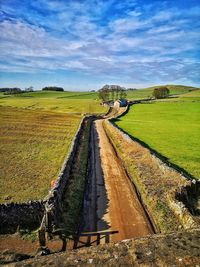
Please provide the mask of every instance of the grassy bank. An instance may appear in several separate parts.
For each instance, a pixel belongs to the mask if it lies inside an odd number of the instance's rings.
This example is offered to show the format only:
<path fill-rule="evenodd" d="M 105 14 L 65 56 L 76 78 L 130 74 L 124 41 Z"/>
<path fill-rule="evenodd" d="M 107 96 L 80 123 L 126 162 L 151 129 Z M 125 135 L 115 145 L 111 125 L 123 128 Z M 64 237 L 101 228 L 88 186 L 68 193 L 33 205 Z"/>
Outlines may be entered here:
<path fill-rule="evenodd" d="M 199 164 L 200 154 L 200 102 L 163 102 L 158 103 L 154 103 L 134 105 L 130 108 L 129 112 L 124 116 L 116 120 L 115 124 L 130 135 L 140 140 L 151 148 L 164 156 L 168 161 L 173 163 L 183 169 L 194 177 L 200 179 L 200 168 Z"/>

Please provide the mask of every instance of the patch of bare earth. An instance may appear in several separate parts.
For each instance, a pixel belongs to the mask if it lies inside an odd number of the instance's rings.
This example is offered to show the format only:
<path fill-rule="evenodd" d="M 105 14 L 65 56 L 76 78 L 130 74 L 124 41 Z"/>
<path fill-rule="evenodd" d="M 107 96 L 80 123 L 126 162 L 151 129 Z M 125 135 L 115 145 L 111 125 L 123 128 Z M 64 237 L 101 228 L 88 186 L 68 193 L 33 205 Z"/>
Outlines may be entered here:
<path fill-rule="evenodd" d="M 0 251 L 2 252 L 7 250 L 11 251 L 15 253 L 21 253 L 26 254 L 31 256 L 35 256 L 39 247 L 39 243 L 38 240 L 32 241 L 32 240 L 21 237 L 18 233 L 14 233 L 16 234 L 12 234 L 0 235 Z M 56 238 L 55 239 L 51 241 L 49 240 L 47 243 L 48 248 L 53 252 L 57 252 L 61 249 L 62 245 L 62 243 L 60 239 Z"/>

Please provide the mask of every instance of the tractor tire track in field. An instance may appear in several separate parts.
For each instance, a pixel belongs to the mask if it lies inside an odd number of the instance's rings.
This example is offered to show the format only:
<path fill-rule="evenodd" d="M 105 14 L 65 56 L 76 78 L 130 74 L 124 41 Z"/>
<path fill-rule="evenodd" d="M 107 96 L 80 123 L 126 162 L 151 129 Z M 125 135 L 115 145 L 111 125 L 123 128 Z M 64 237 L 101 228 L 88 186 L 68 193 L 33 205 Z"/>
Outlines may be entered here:
<path fill-rule="evenodd" d="M 93 121 L 91 132 L 90 149 L 88 180 L 84 201 L 83 218 L 82 223 L 81 232 L 88 232 L 108 230 L 106 231 L 116 230 L 120 232 L 113 235 L 109 238 L 113 242 L 136 237 L 139 237 L 155 233 L 141 203 L 140 202 L 134 189 L 125 171 L 121 161 L 117 156 L 113 147 L 110 142 L 108 137 L 103 127 L 103 119 Z M 101 240 L 101 243 L 106 241 Z"/>

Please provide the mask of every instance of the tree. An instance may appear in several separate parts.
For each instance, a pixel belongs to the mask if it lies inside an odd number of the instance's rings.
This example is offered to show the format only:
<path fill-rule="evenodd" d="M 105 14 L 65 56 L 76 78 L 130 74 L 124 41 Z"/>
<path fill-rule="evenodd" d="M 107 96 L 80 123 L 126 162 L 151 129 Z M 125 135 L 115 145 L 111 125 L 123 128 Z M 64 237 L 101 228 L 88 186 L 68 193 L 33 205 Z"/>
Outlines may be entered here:
<path fill-rule="evenodd" d="M 116 99 L 115 98 L 115 85 L 110 85 L 111 97 L 112 100 Z"/>
<path fill-rule="evenodd" d="M 23 93 L 23 91 L 19 88 L 15 88 L 17 87 L 13 88 L 4 88 L 6 89 L 4 94 L 6 95 L 17 94 Z"/>
<path fill-rule="evenodd" d="M 168 88 L 166 87 L 157 87 L 159 88 L 155 88 L 152 94 L 153 94 L 153 96 L 157 99 L 167 98 L 168 97 L 170 92 Z"/>
<path fill-rule="evenodd" d="M 116 99 L 119 99 L 119 95 L 121 87 L 117 85 L 115 91 L 116 89 Z"/>
<path fill-rule="evenodd" d="M 125 88 L 118 85 L 105 85 L 98 91 L 99 93 L 99 98 L 103 100 L 104 101 L 109 101 L 110 99 L 114 101 L 115 100 L 119 99 L 120 98 L 125 98 L 126 96 L 126 90 Z"/>
<path fill-rule="evenodd" d="M 124 87 L 122 87 L 120 93 L 120 99 L 125 99 L 127 95 L 127 94 Z"/>
<path fill-rule="evenodd" d="M 106 89 L 100 89 L 98 92 L 99 98 L 103 100 L 101 101 L 105 101 L 103 102 L 108 101 L 107 97 L 107 94 L 105 90 Z"/>

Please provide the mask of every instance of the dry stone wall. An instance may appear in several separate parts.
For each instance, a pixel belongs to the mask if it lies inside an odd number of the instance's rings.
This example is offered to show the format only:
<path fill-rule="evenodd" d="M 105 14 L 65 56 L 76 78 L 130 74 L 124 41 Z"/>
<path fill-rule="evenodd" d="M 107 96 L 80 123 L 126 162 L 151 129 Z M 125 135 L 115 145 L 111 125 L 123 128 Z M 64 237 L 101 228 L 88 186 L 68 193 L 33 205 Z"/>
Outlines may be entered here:
<path fill-rule="evenodd" d="M 43 201 L 28 201 L 30 202 L 22 203 L 17 203 L 1 204 L 0 207 L 0 233 L 14 232 L 18 229 L 24 228 L 28 228 L 34 229 L 38 227 L 40 225 L 44 211 L 44 205 Z"/>
<path fill-rule="evenodd" d="M 91 118 L 92 117 L 85 117 L 82 119 L 76 134 L 73 139 L 70 150 L 64 162 L 55 185 L 51 190 L 48 195 L 45 199 L 45 211 L 43 219 L 41 226 L 42 229 L 46 229 L 51 232 L 53 229 L 51 228 L 56 228 L 59 211 L 62 211 L 62 200 L 64 191 L 69 179 L 70 172 L 73 165 L 74 158 L 79 142 L 80 137 L 83 130 L 84 124 L 87 120 Z"/>
<path fill-rule="evenodd" d="M 62 253 L 55 253 L 50 255 L 32 258 L 27 260 L 10 264 L 11 267 L 28 267 L 32 266 L 36 267 L 45 266 L 53 266 L 57 267 L 72 266 L 88 267 L 105 266 L 115 267 L 122 266 L 143 266 L 147 267 L 158 266 L 162 267 L 165 266 L 172 266 L 176 267 L 185 266 L 200 266 L 200 229 L 182 232 L 176 232 L 165 235 L 155 235 L 121 241 L 121 242 L 88 247 L 83 248 L 72 251 L 68 250 Z"/>

